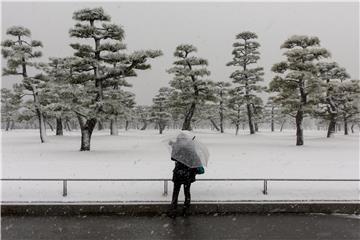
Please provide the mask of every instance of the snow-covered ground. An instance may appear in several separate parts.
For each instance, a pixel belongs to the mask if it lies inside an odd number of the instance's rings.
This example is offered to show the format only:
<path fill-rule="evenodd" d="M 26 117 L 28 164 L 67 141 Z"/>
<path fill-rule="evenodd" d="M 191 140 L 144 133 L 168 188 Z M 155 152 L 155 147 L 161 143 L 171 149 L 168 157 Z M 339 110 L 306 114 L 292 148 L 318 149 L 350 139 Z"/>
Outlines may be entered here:
<path fill-rule="evenodd" d="M 167 130 L 162 137 L 155 130 L 141 131 L 133 130 L 120 132 L 118 136 L 109 136 L 107 131 L 95 132 L 92 141 L 92 152 L 78 152 L 80 144 L 79 132 L 67 132 L 62 137 L 50 135 L 48 143 L 40 144 L 37 130 L 16 130 L 2 133 L 2 178 L 167 178 L 171 178 L 174 163 L 170 161 L 169 152 L 163 140 L 175 133 Z M 205 173 L 197 178 L 329 178 L 359 179 L 359 133 L 346 136 L 339 134 L 328 140 L 323 131 L 305 131 L 305 146 L 294 146 L 295 140 L 294 131 L 274 132 L 261 131 L 254 136 L 242 131 L 239 136 L 234 136 L 233 131 L 221 134 L 207 130 L 199 130 L 194 132 L 199 140 L 208 146 L 210 153 L 210 161 Z M 62 182 L 2 182 L 2 202 L 21 201 L 169 201 L 173 184 L 169 183 L 169 196 L 162 196 L 164 182 L 68 182 L 68 197 L 62 197 Z M 359 182 L 270 182 L 268 186 L 269 195 L 262 195 L 263 182 L 212 182 L 198 181 L 192 185 L 192 200 L 343 200 L 359 200 Z"/>

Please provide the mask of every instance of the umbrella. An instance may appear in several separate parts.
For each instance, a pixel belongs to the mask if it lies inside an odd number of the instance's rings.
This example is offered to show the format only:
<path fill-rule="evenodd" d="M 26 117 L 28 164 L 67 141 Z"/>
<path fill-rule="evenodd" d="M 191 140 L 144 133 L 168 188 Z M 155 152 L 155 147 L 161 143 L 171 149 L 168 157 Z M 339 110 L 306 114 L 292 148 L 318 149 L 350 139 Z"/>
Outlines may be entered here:
<path fill-rule="evenodd" d="M 203 166 L 207 166 L 209 155 L 208 149 L 202 143 L 196 139 L 196 136 L 191 136 L 188 132 L 183 131 L 176 137 L 176 141 L 170 141 L 169 144 L 172 148 L 171 153 L 171 158 L 172 158 L 184 164 L 189 167 L 194 168 Z"/>

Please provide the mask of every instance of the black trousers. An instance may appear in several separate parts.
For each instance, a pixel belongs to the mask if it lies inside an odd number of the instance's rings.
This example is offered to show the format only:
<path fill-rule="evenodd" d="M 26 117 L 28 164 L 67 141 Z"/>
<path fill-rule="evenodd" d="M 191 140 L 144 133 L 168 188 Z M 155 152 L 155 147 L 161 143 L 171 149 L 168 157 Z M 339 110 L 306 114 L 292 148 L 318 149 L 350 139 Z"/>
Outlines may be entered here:
<path fill-rule="evenodd" d="M 173 191 L 172 200 L 171 204 L 173 208 L 175 208 L 177 207 L 178 199 L 179 194 L 182 183 L 176 182 L 174 182 L 174 186 Z M 184 207 L 187 208 L 190 206 L 191 198 L 190 189 L 191 183 L 186 183 L 188 184 L 183 184 L 185 199 L 184 203 Z"/>

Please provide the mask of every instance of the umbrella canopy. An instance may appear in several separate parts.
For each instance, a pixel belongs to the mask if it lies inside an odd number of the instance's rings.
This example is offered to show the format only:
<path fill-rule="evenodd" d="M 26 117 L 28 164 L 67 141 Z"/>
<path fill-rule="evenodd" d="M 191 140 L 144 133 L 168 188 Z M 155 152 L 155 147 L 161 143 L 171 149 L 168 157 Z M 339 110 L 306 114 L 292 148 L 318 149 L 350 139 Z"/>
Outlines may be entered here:
<path fill-rule="evenodd" d="M 184 164 L 189 167 L 194 168 L 203 166 L 207 166 L 208 161 L 209 157 L 209 153 L 206 147 L 193 136 L 186 132 L 182 132 L 177 136 L 175 141 L 170 141 L 169 144 L 172 148 L 171 153 L 171 157 Z"/>

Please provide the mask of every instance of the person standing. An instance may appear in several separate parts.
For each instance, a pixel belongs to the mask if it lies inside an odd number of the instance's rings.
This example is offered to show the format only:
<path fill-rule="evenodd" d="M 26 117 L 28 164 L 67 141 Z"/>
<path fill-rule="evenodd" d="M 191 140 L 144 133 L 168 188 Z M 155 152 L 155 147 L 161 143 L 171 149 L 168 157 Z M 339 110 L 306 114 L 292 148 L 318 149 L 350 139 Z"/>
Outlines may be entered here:
<path fill-rule="evenodd" d="M 175 163 L 175 167 L 173 171 L 173 175 L 172 180 L 174 185 L 173 190 L 173 192 L 171 204 L 171 210 L 170 214 L 171 216 L 176 215 L 179 194 L 181 187 L 182 184 L 183 186 L 185 198 L 183 210 L 183 215 L 186 215 L 191 203 L 191 197 L 190 188 L 192 183 L 196 181 L 197 168 L 191 168 L 185 165 L 173 158 L 171 159 L 176 162 Z"/>
<path fill-rule="evenodd" d="M 174 185 L 173 190 L 171 205 L 169 213 L 169 217 L 176 217 L 179 193 L 182 185 L 184 190 L 185 199 L 182 214 L 185 216 L 188 212 L 189 207 L 190 209 L 191 197 L 190 188 L 192 183 L 196 182 L 196 174 L 200 174 L 204 173 L 204 169 L 198 156 L 195 150 L 194 146 L 194 141 L 195 137 L 190 137 L 188 134 L 180 133 L 177 137 L 176 142 L 169 141 L 169 144 L 172 148 L 171 160 L 175 161 L 175 167 L 173 170 L 173 175 L 172 180 Z"/>

